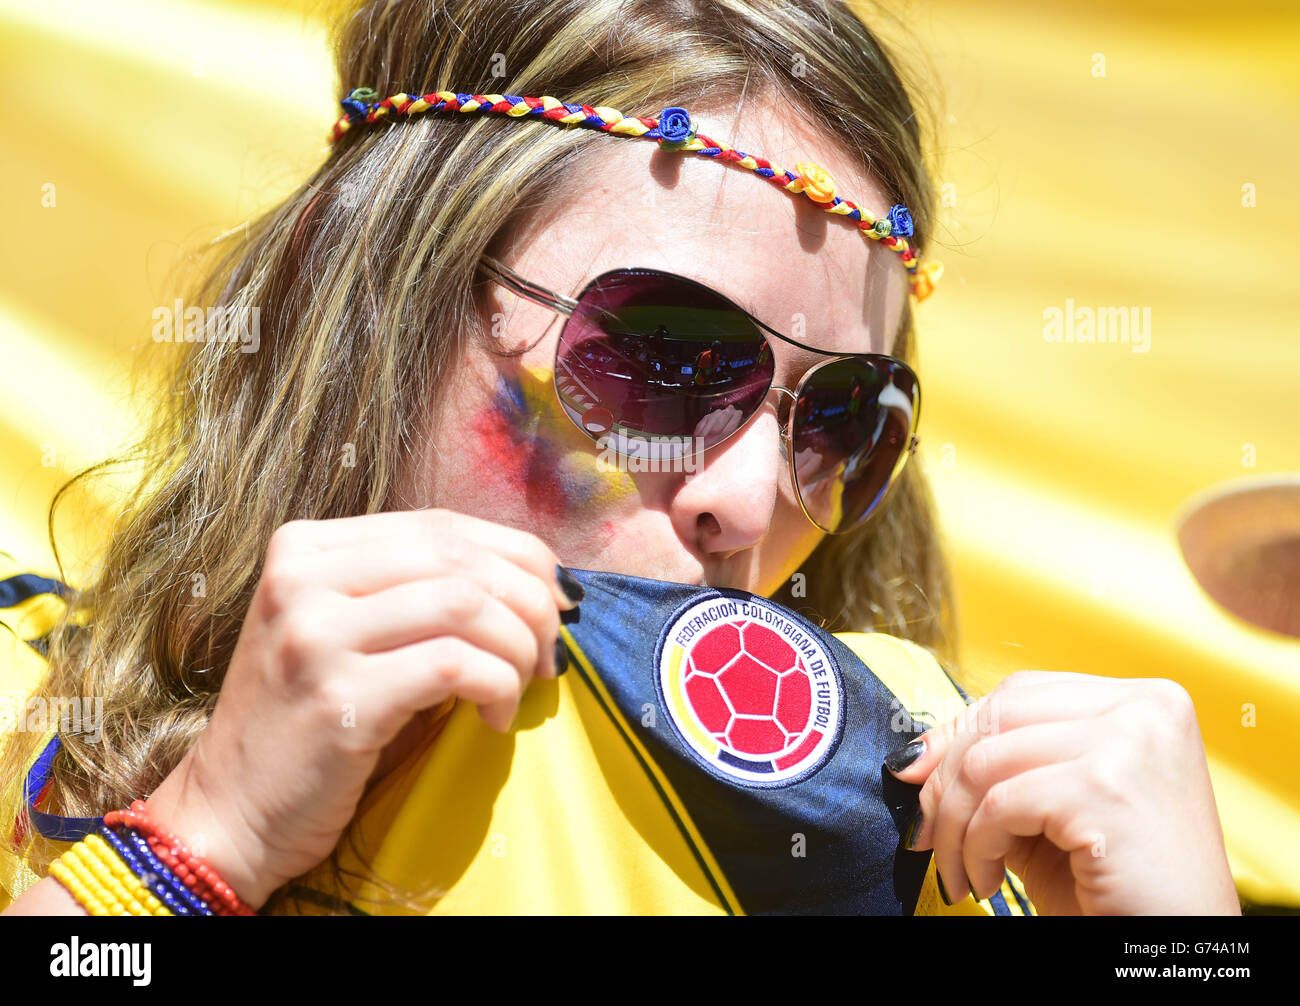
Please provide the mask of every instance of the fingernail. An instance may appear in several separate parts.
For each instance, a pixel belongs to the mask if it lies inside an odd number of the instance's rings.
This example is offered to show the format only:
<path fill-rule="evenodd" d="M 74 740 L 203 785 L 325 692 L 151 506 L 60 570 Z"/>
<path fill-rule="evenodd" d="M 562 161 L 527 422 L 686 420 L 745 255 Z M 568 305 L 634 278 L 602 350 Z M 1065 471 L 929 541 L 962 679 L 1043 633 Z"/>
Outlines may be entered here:
<path fill-rule="evenodd" d="M 569 668 L 570 660 L 569 653 L 564 641 L 562 638 L 557 638 L 555 645 L 555 654 L 556 676 L 562 675 Z"/>
<path fill-rule="evenodd" d="M 912 851 L 914 844 L 919 833 L 924 819 L 922 810 L 918 807 L 906 827 L 902 837 L 903 844 L 905 849 Z"/>
<path fill-rule="evenodd" d="M 560 612 L 560 622 L 563 624 L 572 624 L 580 621 L 580 607 L 576 607 Z"/>
<path fill-rule="evenodd" d="M 972 885 L 970 885 L 968 880 L 968 885 L 970 890 L 971 896 L 975 901 L 981 901 L 980 897 Z"/>
<path fill-rule="evenodd" d="M 925 740 L 918 739 L 910 742 L 904 746 L 889 753 L 884 760 L 885 767 L 891 771 L 896 772 L 901 771 L 919 759 L 926 749 Z"/>
<path fill-rule="evenodd" d="M 581 584 L 575 579 L 569 571 L 562 566 L 557 564 L 556 569 L 556 578 L 563 592 L 570 602 L 576 605 L 584 599 L 585 591 Z"/>
<path fill-rule="evenodd" d="M 949 898 L 946 892 L 943 882 L 942 877 L 937 868 L 935 874 L 938 888 L 945 905 L 952 906 L 953 902 Z"/>

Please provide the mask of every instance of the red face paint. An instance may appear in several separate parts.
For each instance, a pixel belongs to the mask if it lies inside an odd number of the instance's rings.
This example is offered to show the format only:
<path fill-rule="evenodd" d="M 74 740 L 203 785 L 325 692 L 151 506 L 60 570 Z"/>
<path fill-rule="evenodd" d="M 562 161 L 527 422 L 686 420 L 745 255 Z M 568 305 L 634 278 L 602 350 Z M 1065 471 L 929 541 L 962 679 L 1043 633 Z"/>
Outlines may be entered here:
<path fill-rule="evenodd" d="M 564 489 L 554 464 L 547 464 L 529 438 L 521 436 L 506 416 L 493 406 L 483 409 L 474 419 L 472 426 L 477 438 L 483 464 L 480 474 L 499 483 L 503 491 L 523 500 L 530 510 L 560 517 L 568 508 Z"/>
<path fill-rule="evenodd" d="M 572 431 L 565 426 L 558 437 L 552 426 L 558 422 L 568 423 L 567 418 L 552 416 L 538 399 L 540 393 L 553 394 L 535 374 L 528 374 L 526 386 L 518 379 L 499 377 L 492 403 L 476 415 L 471 423 L 480 449 L 479 467 L 481 475 L 497 483 L 503 496 L 521 499 L 532 512 L 557 517 L 580 507 L 592 513 L 599 504 L 612 505 L 635 494 L 635 485 L 627 474 L 611 475 L 597 469 L 595 449 L 584 442 L 575 449 Z"/>

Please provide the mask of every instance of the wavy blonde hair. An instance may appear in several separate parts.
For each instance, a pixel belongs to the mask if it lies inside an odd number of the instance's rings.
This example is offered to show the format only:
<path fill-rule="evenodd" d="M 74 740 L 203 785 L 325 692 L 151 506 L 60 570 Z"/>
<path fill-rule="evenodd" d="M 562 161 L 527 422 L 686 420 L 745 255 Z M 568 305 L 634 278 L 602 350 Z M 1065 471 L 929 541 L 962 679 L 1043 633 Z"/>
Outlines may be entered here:
<path fill-rule="evenodd" d="M 100 815 L 153 791 L 201 734 L 214 706 L 274 529 L 289 520 L 334 518 L 402 508 L 398 483 L 420 451 L 424 425 L 466 338 L 488 339 L 474 274 L 484 250 L 507 246 L 541 198 L 561 191 L 590 146 L 620 141 L 588 131 L 492 119 L 431 116 L 350 131 L 309 179 L 281 203 L 219 242 L 188 303 L 261 312 L 262 350 L 243 354 L 237 342 L 206 341 L 180 347 L 150 429 L 123 456 L 79 473 L 56 496 L 50 512 L 78 481 L 119 460 L 141 465 L 139 483 L 117 520 L 91 582 L 71 599 L 68 617 L 52 632 L 43 695 L 103 696 L 103 742 L 66 734 L 53 766 L 52 805 L 65 815 Z M 541 94 L 647 114 L 667 105 L 768 96 L 786 102 L 857 158 L 892 201 L 910 207 L 922 251 L 932 233 L 935 198 L 924 159 L 921 122 L 907 85 L 877 38 L 847 5 L 831 0 L 448 0 L 431 2 L 362 3 L 339 25 L 337 63 L 342 91 L 366 84 L 383 95 L 447 90 Z M 912 463 L 878 515 L 856 534 L 826 537 L 803 567 L 806 597 L 784 588 L 776 598 L 836 629 L 882 630 L 918 642 L 947 665 L 957 659 L 949 581 L 922 469 Z M 37 753 L 39 736 L 18 730 L 0 755 L 4 820 L 14 820 L 25 770 Z M 19 853 L 41 875 L 61 848 L 29 835 Z M 895 341 L 894 355 L 913 362 L 915 342 L 910 308 Z M 340 464 L 342 446 L 353 445 L 355 465 Z M 196 597 L 191 577 L 202 572 L 206 589 Z M 286 900 L 283 887 L 266 911 Z"/>

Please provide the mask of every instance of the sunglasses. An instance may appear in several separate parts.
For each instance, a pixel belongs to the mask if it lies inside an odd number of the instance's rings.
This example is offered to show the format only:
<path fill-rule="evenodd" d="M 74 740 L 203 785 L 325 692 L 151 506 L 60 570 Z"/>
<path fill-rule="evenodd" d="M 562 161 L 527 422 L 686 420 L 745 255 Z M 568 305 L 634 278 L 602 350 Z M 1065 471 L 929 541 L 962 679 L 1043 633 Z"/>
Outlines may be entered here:
<path fill-rule="evenodd" d="M 651 268 L 619 268 L 600 274 L 573 299 L 527 280 L 492 257 L 483 256 L 485 270 L 513 292 L 565 316 L 553 368 L 555 393 L 573 424 L 602 447 L 647 464 L 669 465 L 717 446 L 738 432 L 762 407 L 773 390 L 784 396 L 778 411 L 783 451 L 802 510 L 813 524 L 829 534 L 847 533 L 863 525 L 877 510 L 919 442 L 920 389 L 917 374 L 901 360 L 882 354 L 841 355 L 806 345 L 773 330 L 721 294 L 695 280 Z M 793 390 L 774 384 L 773 339 L 831 358 L 808 369 Z"/>

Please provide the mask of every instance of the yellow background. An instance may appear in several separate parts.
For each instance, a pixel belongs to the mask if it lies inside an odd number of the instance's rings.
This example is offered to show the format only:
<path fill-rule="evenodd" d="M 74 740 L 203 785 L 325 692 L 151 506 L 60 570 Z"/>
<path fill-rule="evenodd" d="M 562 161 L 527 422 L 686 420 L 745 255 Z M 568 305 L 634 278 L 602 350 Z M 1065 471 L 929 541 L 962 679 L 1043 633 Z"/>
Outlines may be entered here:
<path fill-rule="evenodd" d="M 1021 667 L 1176 679 L 1195 697 L 1235 876 L 1246 898 L 1300 907 L 1300 642 L 1252 628 L 1213 605 L 1185 571 L 1173 533 L 1179 509 L 1191 494 L 1231 479 L 1300 471 L 1300 340 L 1297 336 L 1300 127 L 1300 15 L 1290 3 L 1039 4 L 944 1 L 893 5 L 908 27 L 904 58 L 940 83 L 945 104 L 937 181 L 949 187 L 935 257 L 947 265 L 938 293 L 921 307 L 922 461 L 933 479 L 957 580 L 965 664 L 984 682 Z M 120 447 L 144 403 L 130 398 L 155 306 L 171 304 L 186 249 L 286 195 L 321 159 L 340 93 L 326 45 L 330 3 L 0 1 L 0 468 L 0 547 L 35 568 L 54 571 L 45 525 L 50 498 L 70 473 Z M 1044 310 L 1075 305 L 1151 308 L 1151 348 L 1045 342 Z M 78 503 L 58 526 L 74 582 L 83 548 L 103 530 Z M 1257 205 L 1242 206 L 1244 185 L 1252 184 Z"/>

